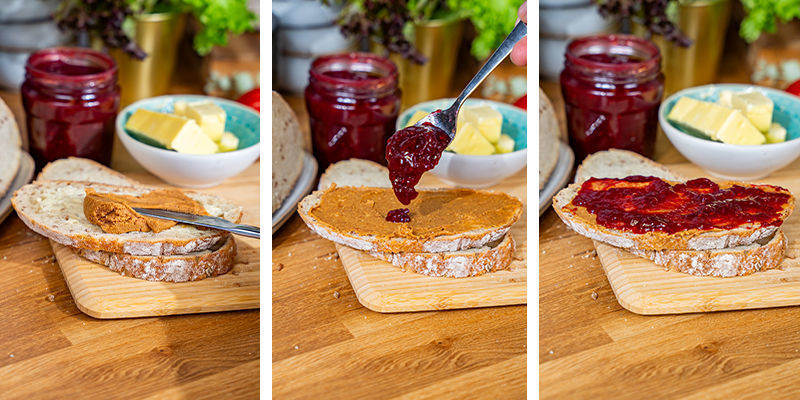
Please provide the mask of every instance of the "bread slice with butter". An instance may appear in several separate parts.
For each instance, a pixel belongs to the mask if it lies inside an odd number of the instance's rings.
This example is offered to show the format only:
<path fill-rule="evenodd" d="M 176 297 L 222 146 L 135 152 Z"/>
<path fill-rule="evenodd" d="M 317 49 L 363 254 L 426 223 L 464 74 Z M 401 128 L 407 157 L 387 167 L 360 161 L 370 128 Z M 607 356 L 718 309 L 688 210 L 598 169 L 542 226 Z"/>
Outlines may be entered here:
<path fill-rule="evenodd" d="M 371 255 L 386 261 L 405 271 L 409 271 L 430 276 L 460 278 L 480 275 L 486 273 L 507 269 L 513 257 L 515 243 L 510 233 L 505 233 L 496 240 L 461 250 L 449 251 L 409 251 L 399 252 L 369 251 Z M 381 165 L 367 160 L 352 159 L 332 164 L 320 178 L 319 189 L 324 190 L 334 185 L 344 187 L 364 187 L 391 188 L 387 169 Z M 331 233 L 330 236 L 323 236 L 335 242 L 346 245 L 349 240 Z"/>
<path fill-rule="evenodd" d="M 179 224 L 158 233 L 148 232 L 132 232 L 121 234 L 112 234 L 104 232 L 100 227 L 89 222 L 84 213 L 83 203 L 86 189 L 93 189 L 99 193 L 111 193 L 125 195 L 139 196 L 154 189 L 145 187 L 126 187 L 84 182 L 64 181 L 38 181 L 24 186 L 16 191 L 12 199 L 12 204 L 21 220 L 32 230 L 59 243 L 67 246 L 116 253 L 150 256 L 184 254 L 208 249 L 227 237 L 227 232 Z M 201 203 L 210 216 L 221 217 L 233 222 L 238 222 L 242 215 L 242 208 L 219 197 L 203 193 L 185 192 L 190 198 Z"/>
<path fill-rule="evenodd" d="M 676 249 L 647 250 L 633 247 L 627 248 L 631 253 L 651 260 L 656 264 L 671 270 L 698 276 L 728 277 L 745 275 L 778 267 L 783 259 L 787 244 L 786 238 L 783 232 L 777 228 L 770 233 L 759 232 L 754 236 L 762 236 L 749 241 L 746 237 L 743 241 L 736 231 L 727 233 L 741 239 L 733 240 L 722 240 L 723 245 L 718 248 L 697 250 L 691 249 Z M 630 151 L 612 149 L 595 153 L 586 158 L 577 171 L 574 185 L 579 185 L 584 181 L 592 177 L 599 178 L 622 178 L 633 175 L 655 176 L 669 181 L 686 181 L 685 177 L 674 173 L 664 166 Z M 583 226 L 566 219 L 565 223 L 571 227 L 577 226 L 576 232 L 593 239 L 613 245 L 624 239 L 619 238 L 604 241 L 602 237 L 610 232 L 599 233 L 593 227 L 584 230 Z M 718 238 L 706 240 L 710 243 L 720 242 Z M 737 243 L 732 245 L 724 245 L 726 241 Z M 562 196 L 562 203 L 568 196 Z"/>

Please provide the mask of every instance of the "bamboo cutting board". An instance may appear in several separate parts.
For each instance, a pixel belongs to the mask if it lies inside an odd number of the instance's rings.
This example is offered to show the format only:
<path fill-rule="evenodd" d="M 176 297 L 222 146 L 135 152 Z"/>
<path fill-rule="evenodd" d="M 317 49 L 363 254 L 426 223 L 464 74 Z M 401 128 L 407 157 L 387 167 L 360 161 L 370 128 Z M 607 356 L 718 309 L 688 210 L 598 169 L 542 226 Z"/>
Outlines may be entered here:
<path fill-rule="evenodd" d="M 646 315 L 702 312 L 760 308 L 800 305 L 800 235 L 800 216 L 796 210 L 785 222 L 782 228 L 788 238 L 788 248 L 780 269 L 759 272 L 743 277 L 726 278 L 698 277 L 677 272 L 670 272 L 646 259 L 637 257 L 626 251 L 598 242 L 594 242 L 600 261 L 620 305 L 633 312 Z M 758 182 L 782 186 L 792 191 L 796 196 L 800 195 L 800 162 L 796 162 L 788 167 Z M 679 164 L 667 166 L 673 171 L 687 177 L 700 177 L 709 175 L 692 164 Z"/>
<path fill-rule="evenodd" d="M 514 258 L 508 270 L 496 272 L 468 278 L 443 278 L 431 277 L 410 272 L 403 272 L 398 268 L 389 263 L 375 258 L 364 252 L 337 244 L 336 248 L 351 284 L 360 303 L 371 310 L 384 313 L 456 309 L 523 304 L 527 303 L 526 293 L 527 281 L 527 244 L 526 225 L 527 211 L 524 211 L 518 222 L 513 225 L 510 231 L 516 243 Z M 526 168 L 496 186 L 487 189 L 507 193 L 520 199 L 526 208 Z M 428 173 L 422 182 L 421 187 L 443 187 L 442 183 Z"/>
<path fill-rule="evenodd" d="M 235 236 L 237 247 L 236 263 L 231 271 L 223 275 L 192 282 L 173 283 L 148 281 L 120 275 L 99 264 L 93 263 L 77 255 L 69 248 L 51 241 L 51 245 L 73 299 L 80 310 L 90 316 L 101 319 L 155 316 L 253 309 L 259 308 L 260 250 L 259 240 Z M 259 225 L 259 163 L 255 163 L 242 173 L 211 189 L 198 190 L 226 198 L 245 208 L 242 223 Z M 132 178 L 146 184 L 163 185 L 161 181 L 148 174 L 128 174 Z"/>

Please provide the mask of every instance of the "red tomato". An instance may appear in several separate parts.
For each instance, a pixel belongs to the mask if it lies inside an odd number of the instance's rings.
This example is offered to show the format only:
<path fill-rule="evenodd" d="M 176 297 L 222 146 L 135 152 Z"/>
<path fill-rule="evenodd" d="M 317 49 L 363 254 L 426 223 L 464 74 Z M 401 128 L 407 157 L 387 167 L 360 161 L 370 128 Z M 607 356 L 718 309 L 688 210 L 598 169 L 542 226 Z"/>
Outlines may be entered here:
<path fill-rule="evenodd" d="M 800 80 L 797 80 L 786 88 L 785 90 L 788 92 L 797 96 L 800 96 Z"/>
<path fill-rule="evenodd" d="M 527 95 L 524 95 L 521 97 L 513 103 L 513 105 L 523 109 L 527 110 Z"/>
<path fill-rule="evenodd" d="M 255 88 L 242 95 L 237 101 L 238 102 L 254 109 L 260 113 L 260 88 Z"/>

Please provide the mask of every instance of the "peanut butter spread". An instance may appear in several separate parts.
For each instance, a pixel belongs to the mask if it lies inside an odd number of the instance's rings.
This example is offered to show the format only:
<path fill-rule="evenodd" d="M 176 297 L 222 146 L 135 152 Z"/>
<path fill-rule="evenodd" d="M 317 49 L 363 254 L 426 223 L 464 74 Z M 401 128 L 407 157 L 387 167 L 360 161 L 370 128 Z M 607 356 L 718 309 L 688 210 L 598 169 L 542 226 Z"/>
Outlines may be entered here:
<path fill-rule="evenodd" d="M 410 223 L 395 223 L 386 221 L 387 212 L 404 206 L 397 200 L 391 188 L 337 187 L 333 186 L 324 192 L 317 206 L 311 209 L 309 214 L 321 224 L 335 230 L 379 237 L 401 237 L 417 239 L 462 233 L 473 230 L 508 225 L 514 222 L 520 215 L 522 204 L 518 199 L 502 193 L 495 193 L 465 189 L 458 189 L 435 191 L 420 191 L 419 197 L 408 206 L 410 210 Z"/>
<path fill-rule="evenodd" d="M 85 217 L 92 223 L 99 226 L 104 232 L 118 234 L 137 231 L 144 232 L 152 231 L 157 233 L 172 227 L 177 224 L 176 222 L 143 216 L 135 212 L 132 207 L 155 209 L 160 209 L 204 215 L 208 215 L 203 206 L 179 190 L 171 189 L 164 189 L 154 190 L 139 196 L 122 195 L 107 193 L 98 193 L 92 189 L 87 189 L 83 204 Z"/>

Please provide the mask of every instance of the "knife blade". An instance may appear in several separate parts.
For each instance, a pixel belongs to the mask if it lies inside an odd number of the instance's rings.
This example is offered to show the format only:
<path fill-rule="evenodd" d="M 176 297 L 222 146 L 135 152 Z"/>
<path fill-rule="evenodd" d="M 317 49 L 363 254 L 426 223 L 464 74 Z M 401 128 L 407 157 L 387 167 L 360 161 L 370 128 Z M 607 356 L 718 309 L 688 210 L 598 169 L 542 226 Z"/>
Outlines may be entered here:
<path fill-rule="evenodd" d="M 227 231 L 236 234 L 260 239 L 260 228 L 255 226 L 234 223 L 219 217 L 204 216 L 160 209 L 147 209 L 134 207 L 133 210 L 141 215 L 188 224 L 212 228 Z"/>

